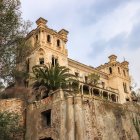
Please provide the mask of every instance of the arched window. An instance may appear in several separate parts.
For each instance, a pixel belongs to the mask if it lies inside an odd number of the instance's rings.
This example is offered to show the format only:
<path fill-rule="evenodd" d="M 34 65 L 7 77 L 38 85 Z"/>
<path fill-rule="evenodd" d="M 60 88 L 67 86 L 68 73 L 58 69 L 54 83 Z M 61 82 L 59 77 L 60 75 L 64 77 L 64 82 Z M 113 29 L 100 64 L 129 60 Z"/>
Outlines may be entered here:
<path fill-rule="evenodd" d="M 58 58 L 55 58 L 53 55 L 52 57 L 52 66 L 56 66 L 54 65 L 58 64 Z"/>
<path fill-rule="evenodd" d="M 109 67 L 109 73 L 112 74 L 112 69 L 113 68 Z"/>
<path fill-rule="evenodd" d="M 49 35 L 47 35 L 47 42 L 49 42 L 50 44 L 51 40 L 51 36 Z"/>
<path fill-rule="evenodd" d="M 38 41 L 38 35 L 36 35 L 36 41 Z"/>
<path fill-rule="evenodd" d="M 57 47 L 60 47 L 60 40 L 58 38 L 57 43 Z"/>
<path fill-rule="evenodd" d="M 120 68 L 118 66 L 118 72 L 120 75 Z"/>
<path fill-rule="evenodd" d="M 127 93 L 127 84 L 123 82 L 123 84 L 124 92 Z"/>
<path fill-rule="evenodd" d="M 43 49 L 41 47 L 38 51 L 38 56 L 39 64 L 41 65 L 45 63 L 44 56 L 45 53 Z"/>
<path fill-rule="evenodd" d="M 123 73 L 125 77 L 126 75 L 125 70 L 123 70 Z"/>
<path fill-rule="evenodd" d="M 39 64 L 42 65 L 44 64 L 44 58 L 39 58 Z"/>

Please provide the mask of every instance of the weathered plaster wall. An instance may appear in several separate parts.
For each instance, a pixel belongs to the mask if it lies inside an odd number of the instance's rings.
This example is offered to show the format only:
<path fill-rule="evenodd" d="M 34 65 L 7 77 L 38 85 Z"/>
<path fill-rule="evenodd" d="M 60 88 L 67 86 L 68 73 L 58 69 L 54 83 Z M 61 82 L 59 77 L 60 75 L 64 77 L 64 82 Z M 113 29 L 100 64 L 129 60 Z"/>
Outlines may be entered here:
<path fill-rule="evenodd" d="M 28 106 L 27 117 L 27 123 L 26 140 L 38 140 L 46 137 L 50 137 L 54 140 L 138 140 L 140 139 L 139 135 L 140 131 L 140 106 L 136 104 L 132 103 L 122 104 L 112 103 L 105 100 L 102 100 L 96 97 L 76 95 L 74 97 L 71 95 L 65 94 L 65 98 L 62 90 L 55 92 L 52 97 L 45 98 L 41 102 L 37 102 Z M 41 112 L 49 109 L 52 109 L 51 115 L 52 119 L 50 128 L 43 128 L 41 122 Z"/>
<path fill-rule="evenodd" d="M 99 139 L 106 140 L 139 140 L 140 138 L 138 133 L 140 133 L 140 106 L 139 106 L 135 104 L 129 103 L 122 105 L 118 104 L 110 103 L 106 101 L 102 101 L 102 100 L 86 98 L 83 105 L 83 109 L 85 118 L 85 125 L 87 140 Z M 137 119 L 137 123 L 136 125 L 136 121 Z M 135 125 L 134 123 L 135 120 Z"/>

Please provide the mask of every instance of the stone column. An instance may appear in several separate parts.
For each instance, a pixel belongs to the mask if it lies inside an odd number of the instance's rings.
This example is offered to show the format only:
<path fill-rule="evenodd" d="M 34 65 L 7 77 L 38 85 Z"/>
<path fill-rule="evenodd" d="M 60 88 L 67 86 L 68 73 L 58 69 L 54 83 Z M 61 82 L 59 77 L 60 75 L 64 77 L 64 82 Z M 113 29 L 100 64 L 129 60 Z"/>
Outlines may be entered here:
<path fill-rule="evenodd" d="M 66 110 L 67 108 L 66 118 L 67 120 L 66 121 L 66 125 L 67 133 L 66 131 L 67 135 L 67 140 L 75 140 L 75 135 L 74 131 L 75 133 L 74 122 L 74 113 L 73 100 L 73 96 L 67 96 L 67 106 Z"/>
<path fill-rule="evenodd" d="M 80 86 L 82 86 L 81 88 L 82 96 L 83 94 L 83 85 Z"/>
<path fill-rule="evenodd" d="M 66 140 L 66 102 L 64 96 L 64 92 L 61 88 L 60 90 L 60 112 L 61 116 L 60 125 L 60 140 Z"/>
<path fill-rule="evenodd" d="M 75 140 L 85 140 L 85 136 L 84 131 L 85 127 L 84 122 L 84 118 L 82 108 L 82 100 L 81 95 L 76 95 L 74 99 L 74 107 L 75 111 L 74 109 L 75 115 L 75 136 L 76 136 Z"/>
<path fill-rule="evenodd" d="M 42 33 L 43 35 L 42 30 L 40 30 L 39 37 L 39 41 L 42 42 L 43 37 Z"/>

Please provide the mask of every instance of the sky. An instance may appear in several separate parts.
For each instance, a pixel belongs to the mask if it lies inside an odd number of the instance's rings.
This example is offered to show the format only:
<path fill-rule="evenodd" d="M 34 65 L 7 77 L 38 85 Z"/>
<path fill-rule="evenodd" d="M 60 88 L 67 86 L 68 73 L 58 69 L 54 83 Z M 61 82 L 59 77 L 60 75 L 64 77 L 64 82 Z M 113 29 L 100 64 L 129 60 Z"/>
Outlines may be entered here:
<path fill-rule="evenodd" d="M 33 21 L 33 28 L 37 27 L 36 26 L 35 22 L 40 16 L 48 20 L 47 26 L 51 28 L 58 31 L 63 28 L 69 31 L 67 46 L 68 50 L 69 57 L 82 63 L 96 67 L 107 62 L 108 62 L 108 55 L 114 54 L 118 56 L 117 60 L 123 62 L 121 61 L 125 60 L 129 61 L 130 73 L 138 87 L 140 88 L 140 0 L 21 0 L 21 4 L 22 8 L 21 7 L 22 15 L 23 19 Z"/>

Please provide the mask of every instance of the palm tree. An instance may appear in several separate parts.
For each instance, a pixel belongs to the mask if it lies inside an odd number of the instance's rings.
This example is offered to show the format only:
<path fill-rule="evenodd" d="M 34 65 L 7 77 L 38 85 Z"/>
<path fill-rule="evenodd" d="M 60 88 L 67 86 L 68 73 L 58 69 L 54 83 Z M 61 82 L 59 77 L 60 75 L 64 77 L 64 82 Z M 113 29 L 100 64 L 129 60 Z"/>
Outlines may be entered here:
<path fill-rule="evenodd" d="M 53 91 L 58 89 L 60 88 L 64 89 L 68 89 L 72 84 L 69 84 L 74 82 L 78 80 L 76 80 L 76 76 L 72 74 L 69 73 L 69 70 L 71 69 L 64 67 L 66 66 L 59 66 L 58 64 L 54 66 L 51 65 L 45 66 L 40 67 L 39 65 L 34 66 L 33 69 L 33 73 L 34 77 L 33 78 L 35 82 L 34 81 L 33 88 L 37 88 L 38 90 L 39 86 L 43 86 L 47 87 L 48 91 L 53 90 Z"/>

